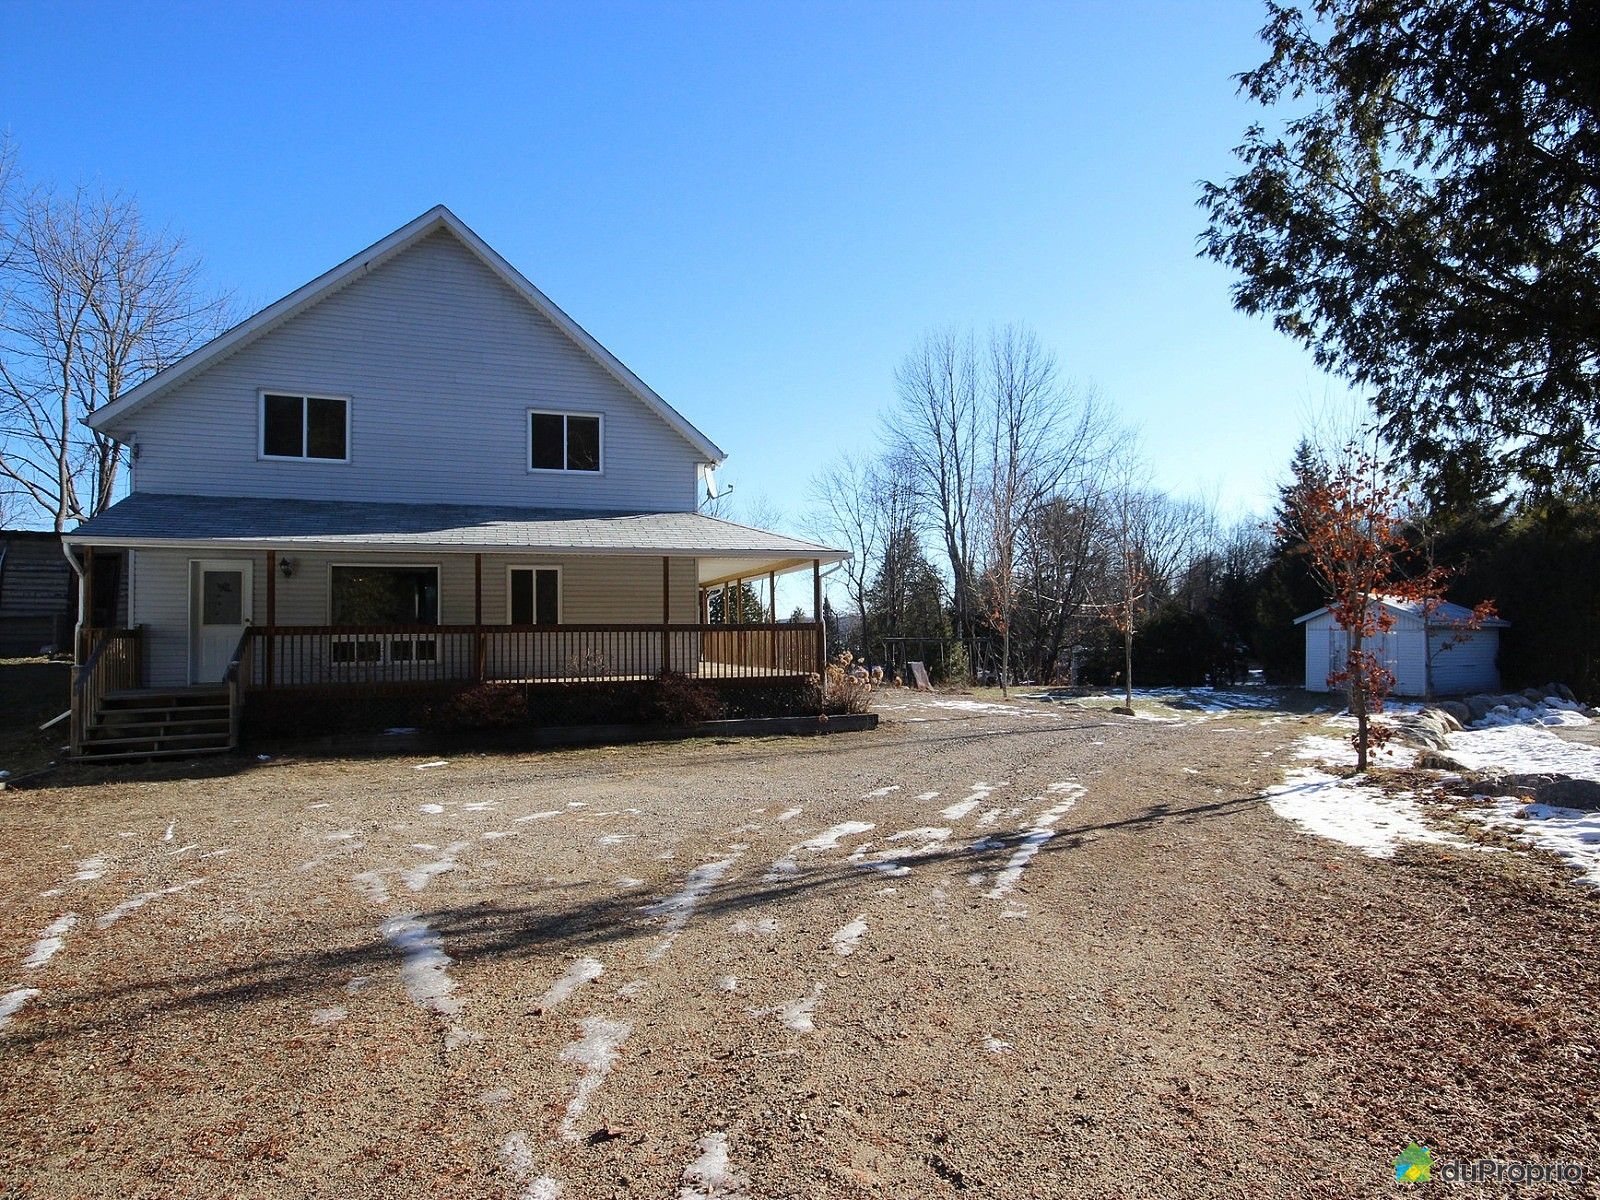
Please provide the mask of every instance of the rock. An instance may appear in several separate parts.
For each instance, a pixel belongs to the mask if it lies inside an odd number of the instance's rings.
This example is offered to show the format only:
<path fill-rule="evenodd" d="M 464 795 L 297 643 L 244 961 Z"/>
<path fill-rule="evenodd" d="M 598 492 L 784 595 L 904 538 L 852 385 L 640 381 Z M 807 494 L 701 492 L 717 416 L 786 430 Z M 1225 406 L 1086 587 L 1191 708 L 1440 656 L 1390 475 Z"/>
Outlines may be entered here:
<path fill-rule="evenodd" d="M 1576 696 L 1567 685 L 1558 683 L 1553 685 L 1557 695 L 1562 699 L 1570 703 L 1577 703 Z"/>
<path fill-rule="evenodd" d="M 1487 715 L 1498 702 L 1497 698 L 1486 694 L 1477 694 L 1466 698 L 1465 703 L 1469 711 L 1471 721 L 1478 721 Z"/>
<path fill-rule="evenodd" d="M 1485 795 L 1522 796 L 1542 805 L 1600 812 L 1600 782 L 1554 774 L 1508 773 L 1507 774 L 1486 776 L 1477 782 L 1476 790 Z"/>
<path fill-rule="evenodd" d="M 1115 714 L 1127 716 L 1131 717 L 1136 715 L 1133 708 L 1123 705 L 1111 707 L 1110 711 Z"/>
<path fill-rule="evenodd" d="M 1468 769 L 1449 755 L 1434 750 L 1425 751 L 1418 756 L 1417 764 L 1420 768 L 1458 773 L 1466 773 Z"/>
<path fill-rule="evenodd" d="M 1474 719 L 1468 706 L 1460 701 L 1447 700 L 1438 702 L 1433 706 L 1441 712 L 1449 715 L 1455 722 L 1455 728 L 1460 729 Z"/>
<path fill-rule="evenodd" d="M 1536 707 L 1542 704 L 1546 697 L 1546 693 L 1538 688 L 1531 687 L 1524 690 L 1521 694 L 1527 701 L 1529 706 Z"/>
<path fill-rule="evenodd" d="M 1439 715 L 1430 710 L 1424 710 L 1420 713 L 1399 715 L 1389 719 L 1389 723 L 1394 730 L 1395 740 L 1407 745 L 1424 749 L 1443 751 L 1449 748 L 1447 738 L 1448 731 Z"/>

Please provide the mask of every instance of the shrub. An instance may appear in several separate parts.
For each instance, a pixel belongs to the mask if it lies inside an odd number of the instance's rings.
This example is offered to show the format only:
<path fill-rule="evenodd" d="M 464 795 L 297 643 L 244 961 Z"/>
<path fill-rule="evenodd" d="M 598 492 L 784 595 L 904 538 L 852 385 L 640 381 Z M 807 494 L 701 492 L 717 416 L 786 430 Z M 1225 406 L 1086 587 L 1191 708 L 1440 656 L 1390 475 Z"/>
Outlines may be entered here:
<path fill-rule="evenodd" d="M 528 723 L 529 715 L 526 699 L 521 688 L 485 683 L 460 691 L 428 709 L 424 721 L 426 727 L 447 732 L 511 728 Z"/>
<path fill-rule="evenodd" d="M 824 711 L 831 714 L 862 713 L 869 711 L 875 687 L 881 683 L 883 674 L 880 667 L 871 672 L 855 664 L 853 655 L 847 650 L 842 652 L 827 666 Z"/>
<path fill-rule="evenodd" d="M 643 706 L 645 720 L 672 725 L 691 725 L 720 718 L 723 714 L 725 706 L 716 691 L 706 684 L 676 673 L 665 673 L 651 684 Z"/>

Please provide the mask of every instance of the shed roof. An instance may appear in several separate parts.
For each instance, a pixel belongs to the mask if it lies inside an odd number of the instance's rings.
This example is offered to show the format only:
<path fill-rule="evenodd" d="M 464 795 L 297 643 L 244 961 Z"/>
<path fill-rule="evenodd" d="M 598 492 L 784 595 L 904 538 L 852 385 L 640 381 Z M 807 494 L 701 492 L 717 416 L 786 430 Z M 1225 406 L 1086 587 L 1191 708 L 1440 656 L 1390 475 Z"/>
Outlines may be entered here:
<path fill-rule="evenodd" d="M 817 560 L 831 564 L 851 557 L 847 551 L 697 513 L 641 513 L 471 505 L 380 503 L 270 498 L 199 496 L 136 492 L 65 535 L 68 545 L 159 547 L 244 551 L 274 549 L 461 552 L 536 551 L 565 555 L 592 554 L 695 557 L 702 560 L 700 583 L 716 582 L 738 574 L 785 570 Z"/>
<path fill-rule="evenodd" d="M 1457 628 L 1473 619 L 1472 610 L 1454 603 L 1442 601 L 1435 603 L 1425 617 L 1428 627 L 1448 627 Z M 1417 600 L 1408 600 L 1391 597 L 1374 597 L 1376 601 L 1384 607 L 1396 613 L 1421 618 L 1425 613 L 1425 602 Z M 1302 624 L 1328 612 L 1329 608 L 1325 606 L 1296 618 L 1295 624 Z M 1507 628 L 1511 623 L 1495 616 L 1482 622 L 1482 628 Z"/>

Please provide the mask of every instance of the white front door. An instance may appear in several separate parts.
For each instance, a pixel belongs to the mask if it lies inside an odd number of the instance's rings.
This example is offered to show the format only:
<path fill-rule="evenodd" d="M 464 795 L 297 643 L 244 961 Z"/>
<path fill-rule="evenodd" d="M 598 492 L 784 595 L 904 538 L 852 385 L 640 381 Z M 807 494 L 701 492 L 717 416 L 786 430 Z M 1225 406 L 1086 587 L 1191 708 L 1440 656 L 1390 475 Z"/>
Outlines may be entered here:
<path fill-rule="evenodd" d="M 213 683 L 221 680 L 245 628 L 252 620 L 253 564 L 249 559 L 239 560 L 193 560 L 191 564 L 190 629 L 191 634 L 190 683 Z"/>

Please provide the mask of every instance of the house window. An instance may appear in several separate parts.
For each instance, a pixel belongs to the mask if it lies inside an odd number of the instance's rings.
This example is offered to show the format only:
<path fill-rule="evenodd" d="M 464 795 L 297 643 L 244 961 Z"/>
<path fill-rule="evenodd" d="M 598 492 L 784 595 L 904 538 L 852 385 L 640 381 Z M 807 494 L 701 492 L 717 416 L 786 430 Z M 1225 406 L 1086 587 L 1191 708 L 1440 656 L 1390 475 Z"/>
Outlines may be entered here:
<path fill-rule="evenodd" d="M 434 566 L 331 566 L 330 571 L 330 618 L 334 626 L 437 625 L 439 620 L 439 569 Z M 422 663 L 437 660 L 437 639 L 427 634 L 398 633 L 385 635 L 338 635 L 332 642 L 332 661 L 337 664 Z"/>
<path fill-rule="evenodd" d="M 594 414 L 576 414 L 529 411 L 529 469 L 536 471 L 561 471 L 599 473 L 602 469 L 602 417 Z"/>
<path fill-rule="evenodd" d="M 348 462 L 349 403 L 347 399 L 338 397 L 295 395 L 263 392 L 261 396 L 260 429 L 260 453 L 263 458 Z"/>
<path fill-rule="evenodd" d="M 511 625 L 555 625 L 560 623 L 560 569 L 552 567 L 512 567 L 509 572 L 508 597 L 508 618 Z"/>

